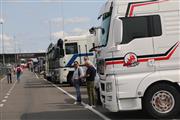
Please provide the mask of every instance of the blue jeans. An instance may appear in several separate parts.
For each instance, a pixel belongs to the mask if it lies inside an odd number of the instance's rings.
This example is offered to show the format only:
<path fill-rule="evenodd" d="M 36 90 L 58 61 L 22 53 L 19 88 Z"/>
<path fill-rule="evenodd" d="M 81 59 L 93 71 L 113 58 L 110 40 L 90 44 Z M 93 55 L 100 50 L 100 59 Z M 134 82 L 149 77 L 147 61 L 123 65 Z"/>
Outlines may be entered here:
<path fill-rule="evenodd" d="M 81 102 L 81 98 L 80 85 L 80 81 L 78 80 L 74 80 L 74 86 L 76 90 L 77 100 L 77 102 Z"/>
<path fill-rule="evenodd" d="M 18 83 L 20 80 L 20 75 L 22 74 L 18 73 L 17 72 L 17 77 Z"/>

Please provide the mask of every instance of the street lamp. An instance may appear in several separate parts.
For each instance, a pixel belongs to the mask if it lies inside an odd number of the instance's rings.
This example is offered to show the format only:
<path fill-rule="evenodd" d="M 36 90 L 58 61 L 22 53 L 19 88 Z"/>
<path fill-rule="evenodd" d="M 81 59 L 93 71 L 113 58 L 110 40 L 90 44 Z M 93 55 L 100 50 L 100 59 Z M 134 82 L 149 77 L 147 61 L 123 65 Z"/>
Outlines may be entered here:
<path fill-rule="evenodd" d="M 52 41 L 52 23 L 50 19 L 49 22 L 49 35 L 50 39 L 49 37 L 51 43 Z"/>
<path fill-rule="evenodd" d="M 4 50 L 4 40 L 3 36 L 4 32 L 3 34 L 3 27 L 4 21 L 1 17 L 0 21 L 1 27 L 2 25 L 1 30 L 1 35 L 2 45 L 2 49 L 3 61 L 3 65 L 5 65 L 5 61 Z"/>

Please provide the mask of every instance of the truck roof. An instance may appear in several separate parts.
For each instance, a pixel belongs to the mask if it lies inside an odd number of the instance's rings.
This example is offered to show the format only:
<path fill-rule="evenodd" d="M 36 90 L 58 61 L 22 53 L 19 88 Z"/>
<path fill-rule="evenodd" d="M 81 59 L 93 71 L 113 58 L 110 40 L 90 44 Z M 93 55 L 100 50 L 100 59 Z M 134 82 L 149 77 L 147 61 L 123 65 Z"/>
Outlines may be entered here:
<path fill-rule="evenodd" d="M 76 41 L 83 40 L 94 36 L 92 34 L 88 34 L 88 35 L 74 36 L 69 36 L 64 38 L 65 43 L 67 41 Z"/>

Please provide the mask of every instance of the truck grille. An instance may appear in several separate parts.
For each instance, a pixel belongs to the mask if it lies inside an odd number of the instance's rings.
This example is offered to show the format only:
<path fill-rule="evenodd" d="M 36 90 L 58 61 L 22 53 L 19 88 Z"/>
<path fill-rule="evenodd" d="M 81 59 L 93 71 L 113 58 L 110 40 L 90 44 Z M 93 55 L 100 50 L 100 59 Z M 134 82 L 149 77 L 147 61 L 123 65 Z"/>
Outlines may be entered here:
<path fill-rule="evenodd" d="M 96 64 L 97 62 L 97 72 L 102 75 L 104 75 L 105 71 L 105 66 L 106 64 L 104 59 L 97 59 Z"/>

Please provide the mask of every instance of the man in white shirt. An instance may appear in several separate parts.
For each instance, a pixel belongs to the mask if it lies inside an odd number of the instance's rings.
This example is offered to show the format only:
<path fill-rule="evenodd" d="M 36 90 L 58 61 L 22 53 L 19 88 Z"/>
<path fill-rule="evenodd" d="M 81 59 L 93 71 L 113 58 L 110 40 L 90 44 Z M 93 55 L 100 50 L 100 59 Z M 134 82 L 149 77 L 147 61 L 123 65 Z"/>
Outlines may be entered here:
<path fill-rule="evenodd" d="M 81 67 L 79 67 L 79 63 L 76 61 L 75 60 L 74 65 L 75 71 L 74 71 L 72 79 L 74 87 L 75 87 L 76 91 L 77 98 L 74 104 L 80 104 L 81 102 L 81 96 L 80 87 L 81 79 L 82 79 L 84 75 L 83 71 Z"/>

